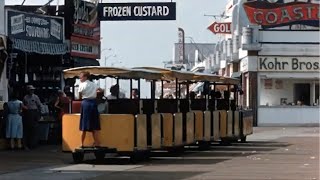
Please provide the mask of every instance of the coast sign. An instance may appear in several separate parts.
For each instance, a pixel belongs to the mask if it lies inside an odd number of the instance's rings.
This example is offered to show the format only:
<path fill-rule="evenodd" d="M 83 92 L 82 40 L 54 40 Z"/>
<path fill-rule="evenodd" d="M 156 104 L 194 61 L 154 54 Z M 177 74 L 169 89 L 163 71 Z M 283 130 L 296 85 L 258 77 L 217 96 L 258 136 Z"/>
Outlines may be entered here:
<path fill-rule="evenodd" d="M 100 3 L 98 6 L 98 17 L 100 21 L 128 21 L 137 20 L 141 21 L 148 20 L 176 20 L 176 2 L 158 2 L 156 3 Z"/>
<path fill-rule="evenodd" d="M 243 4 L 244 8 L 249 20 L 253 24 L 257 24 L 267 28 L 284 26 L 288 25 L 297 24 L 319 27 L 319 9 L 320 11 L 319 4 L 305 2 L 301 2 L 279 3 L 271 3 L 263 1 L 255 1 L 249 2 Z"/>

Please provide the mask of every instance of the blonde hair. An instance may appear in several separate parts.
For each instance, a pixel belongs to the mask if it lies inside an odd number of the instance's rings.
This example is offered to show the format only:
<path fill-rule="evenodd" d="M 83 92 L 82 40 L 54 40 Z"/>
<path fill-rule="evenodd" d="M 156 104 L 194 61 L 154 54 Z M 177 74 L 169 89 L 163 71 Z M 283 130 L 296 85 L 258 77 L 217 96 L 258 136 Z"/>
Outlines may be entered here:
<path fill-rule="evenodd" d="M 90 72 L 86 71 L 83 71 L 79 74 L 83 74 L 84 77 L 89 78 L 90 76 Z"/>

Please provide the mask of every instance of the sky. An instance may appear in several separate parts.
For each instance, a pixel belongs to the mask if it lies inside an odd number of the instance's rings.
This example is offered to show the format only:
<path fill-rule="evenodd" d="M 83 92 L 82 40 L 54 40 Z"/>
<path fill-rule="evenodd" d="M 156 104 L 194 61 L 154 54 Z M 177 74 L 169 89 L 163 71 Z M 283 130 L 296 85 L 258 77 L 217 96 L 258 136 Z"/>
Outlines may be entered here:
<path fill-rule="evenodd" d="M 109 66 L 128 67 L 154 66 L 163 67 L 163 62 L 172 60 L 174 43 L 178 42 L 178 27 L 184 28 L 185 36 L 192 37 L 196 43 L 217 43 L 218 37 L 212 33 L 206 28 L 216 20 L 212 17 L 204 16 L 204 14 L 215 15 L 221 14 L 225 7 L 227 0 L 174 0 L 177 4 L 177 17 L 176 21 L 144 21 L 146 22 L 137 21 L 101 22 L 101 37 L 102 35 L 101 46 L 102 50 L 100 64 Z M 170 0 L 108 0 L 108 2 L 170 2 Z M 26 0 L 25 5 L 45 4 L 48 0 Z M 141 93 L 150 96 L 149 88 L 148 84 L 140 84 L 145 88 L 141 88 Z M 5 0 L 6 5 L 12 5 L 21 4 L 22 0 Z M 100 87 L 110 87 L 115 82 L 107 82 L 107 86 L 105 85 L 104 81 L 100 81 L 101 83 Z M 55 5 L 57 4 L 57 0 L 56 0 L 51 4 Z M 190 39 L 186 39 L 185 42 L 190 42 Z M 129 86 L 121 83 L 120 86 Z M 60 0 L 60 4 L 63 4 L 63 0 Z M 126 95 L 130 92 L 126 91 Z M 112 50 L 105 50 L 103 49 L 111 49 Z"/>
<path fill-rule="evenodd" d="M 206 29 L 214 21 L 213 17 L 204 16 L 204 14 L 221 14 L 226 4 L 227 0 L 174 0 L 177 4 L 177 21 L 148 21 L 144 22 L 138 21 L 132 21 L 104 22 L 101 23 L 101 34 L 102 38 L 101 43 L 101 49 L 112 49 L 102 51 L 100 64 L 104 65 L 107 61 L 107 66 L 123 66 L 127 67 L 142 66 L 163 66 L 163 61 L 168 61 L 172 60 L 174 43 L 178 41 L 178 27 L 185 29 L 185 35 L 193 38 L 196 43 L 215 43 L 218 37 Z M 103 2 L 170 2 L 170 0 L 108 0 Z M 48 0 L 26 0 L 25 5 L 45 4 Z M 6 5 L 12 5 L 21 4 L 22 0 L 5 0 Z M 57 4 L 57 0 L 56 0 L 51 4 L 55 5 Z M 60 0 L 60 4 L 63 4 L 64 0 Z M 190 42 L 190 39 L 186 39 L 186 42 Z"/>

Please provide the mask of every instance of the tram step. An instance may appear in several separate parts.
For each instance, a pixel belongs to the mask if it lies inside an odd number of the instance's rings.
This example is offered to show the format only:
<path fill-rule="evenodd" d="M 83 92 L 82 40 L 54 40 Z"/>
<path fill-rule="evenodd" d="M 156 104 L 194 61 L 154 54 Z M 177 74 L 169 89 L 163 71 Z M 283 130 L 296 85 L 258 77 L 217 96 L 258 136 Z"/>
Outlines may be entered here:
<path fill-rule="evenodd" d="M 115 153 L 118 151 L 114 148 L 102 147 L 81 147 L 83 148 L 79 148 L 75 149 L 75 152 L 87 153 L 92 152 L 96 152 L 98 151 L 106 153 Z"/>

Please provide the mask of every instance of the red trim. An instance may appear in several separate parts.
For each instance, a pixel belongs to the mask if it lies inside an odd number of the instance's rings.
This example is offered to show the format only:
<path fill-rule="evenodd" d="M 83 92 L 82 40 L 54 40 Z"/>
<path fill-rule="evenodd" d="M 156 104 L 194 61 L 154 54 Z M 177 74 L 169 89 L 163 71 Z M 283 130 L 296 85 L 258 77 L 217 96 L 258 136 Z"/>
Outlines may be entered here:
<path fill-rule="evenodd" d="M 93 55 L 81 53 L 75 52 L 71 52 L 71 56 L 85 58 L 94 60 L 99 59 L 99 55 Z"/>
<path fill-rule="evenodd" d="M 89 39 L 80 37 L 72 36 L 71 37 L 71 42 L 76 42 L 85 44 L 100 45 L 100 41 Z"/>
<path fill-rule="evenodd" d="M 99 49 L 100 47 L 100 41 L 89 39 L 83 38 L 72 36 L 71 37 L 71 56 L 78 57 L 86 58 L 91 59 L 99 59 L 100 57 L 100 53 L 96 54 L 90 54 L 83 52 L 84 53 L 78 52 L 73 52 L 72 49 L 72 44 L 73 42 L 81 44 L 85 44 L 89 45 L 98 46 Z"/>

